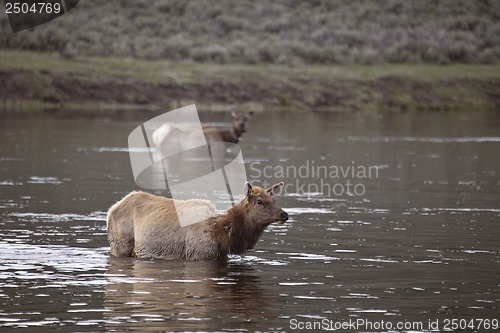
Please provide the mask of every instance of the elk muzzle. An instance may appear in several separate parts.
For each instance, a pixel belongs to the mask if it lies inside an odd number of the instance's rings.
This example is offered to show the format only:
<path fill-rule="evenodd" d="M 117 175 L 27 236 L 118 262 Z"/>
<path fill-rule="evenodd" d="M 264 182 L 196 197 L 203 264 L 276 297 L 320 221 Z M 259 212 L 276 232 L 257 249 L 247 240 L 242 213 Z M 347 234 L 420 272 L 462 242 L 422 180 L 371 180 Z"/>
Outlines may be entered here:
<path fill-rule="evenodd" d="M 279 222 L 281 224 L 285 223 L 288 219 L 289 218 L 288 213 L 287 213 L 284 211 L 282 211 L 280 217 L 280 218 L 275 219 L 275 222 Z"/>

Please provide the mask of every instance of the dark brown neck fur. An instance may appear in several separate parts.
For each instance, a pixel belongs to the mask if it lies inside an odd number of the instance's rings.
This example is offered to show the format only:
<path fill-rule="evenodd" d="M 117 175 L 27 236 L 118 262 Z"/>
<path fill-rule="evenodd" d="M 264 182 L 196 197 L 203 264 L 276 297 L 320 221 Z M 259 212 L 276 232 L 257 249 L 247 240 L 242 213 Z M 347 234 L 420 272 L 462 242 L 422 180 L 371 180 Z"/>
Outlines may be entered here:
<path fill-rule="evenodd" d="M 242 131 L 238 131 L 237 129 L 233 128 L 231 129 L 222 131 L 221 133 L 223 140 L 223 141 L 233 143 L 239 143 L 239 141 L 243 133 Z"/>
<path fill-rule="evenodd" d="M 226 252 L 226 254 L 240 254 L 253 248 L 263 233 L 265 227 L 251 221 L 247 216 L 245 201 L 229 209 L 226 215 L 221 215 L 215 218 L 215 224 L 213 230 L 213 237 L 218 239 L 222 251 Z"/>

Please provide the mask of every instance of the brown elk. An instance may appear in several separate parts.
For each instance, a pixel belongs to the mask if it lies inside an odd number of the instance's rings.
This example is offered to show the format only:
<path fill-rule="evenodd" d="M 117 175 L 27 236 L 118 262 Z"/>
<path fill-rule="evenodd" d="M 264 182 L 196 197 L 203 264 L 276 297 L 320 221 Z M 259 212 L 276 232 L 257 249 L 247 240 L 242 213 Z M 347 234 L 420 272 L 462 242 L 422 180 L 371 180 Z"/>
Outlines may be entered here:
<path fill-rule="evenodd" d="M 158 196 L 143 192 L 133 192 L 129 194 L 110 208 L 107 215 L 107 230 L 112 256 L 125 256 L 148 257 L 184 260 L 216 260 L 226 258 L 228 254 L 240 254 L 253 248 L 268 225 L 274 222 L 284 223 L 288 218 L 288 214 L 276 204 L 274 198 L 282 189 L 285 184 L 279 183 L 266 190 L 246 182 L 244 188 L 245 198 L 239 203 L 231 208 L 224 214 L 218 215 L 213 205 L 208 201 L 195 199 L 176 202 L 172 199 Z M 202 215 L 205 219 L 201 222 L 181 227 L 178 214 Z"/>
<path fill-rule="evenodd" d="M 162 158 L 180 151 L 184 151 L 189 149 L 194 146 L 199 146 L 205 139 L 207 143 L 220 142 L 225 142 L 238 144 L 242 136 L 246 131 L 248 121 L 254 113 L 253 111 L 245 114 L 232 113 L 233 119 L 231 129 L 223 129 L 208 125 L 202 125 L 203 134 L 193 131 L 193 127 L 178 125 L 170 123 L 166 123 L 157 128 L 152 135 L 152 139 L 157 151 L 156 160 L 161 160 Z"/>
<path fill-rule="evenodd" d="M 231 129 L 227 129 L 223 130 L 209 125 L 203 125 L 203 131 L 208 142 L 220 142 L 239 143 L 241 136 L 246 132 L 246 128 L 248 120 L 253 116 L 254 112 L 252 111 L 245 114 L 238 114 L 232 111 L 233 120 Z"/>

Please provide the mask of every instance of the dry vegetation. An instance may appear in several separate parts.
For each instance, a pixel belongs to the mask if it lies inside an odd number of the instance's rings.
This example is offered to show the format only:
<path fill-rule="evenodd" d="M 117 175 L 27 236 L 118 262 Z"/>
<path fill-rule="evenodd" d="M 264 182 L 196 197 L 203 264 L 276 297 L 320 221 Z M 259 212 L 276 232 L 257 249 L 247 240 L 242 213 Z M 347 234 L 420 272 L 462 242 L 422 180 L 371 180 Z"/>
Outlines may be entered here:
<path fill-rule="evenodd" d="M 387 0 L 346 1 L 342 0 L 309 1 L 293 0 L 259 1 L 186 1 L 170 0 L 162 1 L 140 0 L 129 1 L 115 0 L 84 0 L 68 14 L 48 24 L 14 35 L 8 33 L 8 23 L 5 16 L 1 22 L 0 48 L 56 52 L 68 57 L 87 55 L 129 57 L 145 59 L 188 60 L 205 63 L 266 63 L 292 65 L 305 64 L 330 64 L 431 63 L 436 64 L 461 63 L 497 63 L 500 56 L 500 2 L 496 0 L 421 0 L 417 1 Z"/>

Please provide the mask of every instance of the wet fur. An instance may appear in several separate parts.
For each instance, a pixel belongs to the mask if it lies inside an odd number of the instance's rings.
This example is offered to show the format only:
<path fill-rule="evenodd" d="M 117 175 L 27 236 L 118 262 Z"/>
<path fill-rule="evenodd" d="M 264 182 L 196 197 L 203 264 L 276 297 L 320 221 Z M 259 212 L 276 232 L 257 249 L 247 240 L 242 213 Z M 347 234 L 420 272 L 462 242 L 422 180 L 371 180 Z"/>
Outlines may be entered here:
<path fill-rule="evenodd" d="M 176 202 L 177 208 L 181 207 L 179 213 L 189 216 L 201 216 L 205 218 L 202 222 L 182 227 L 179 223 L 173 199 L 157 196 L 143 192 L 132 192 L 111 207 L 108 212 L 107 219 L 108 238 L 112 255 L 120 257 L 128 256 L 147 257 L 188 260 L 215 260 L 226 258 L 228 254 L 240 254 L 253 248 L 268 225 L 275 221 L 284 222 L 289 216 L 274 203 L 274 199 L 266 191 L 258 187 L 250 188 L 247 197 L 237 205 L 229 209 L 226 214 L 218 215 L 213 205 L 209 201 L 196 199 Z M 261 207 L 268 207 L 263 210 L 257 203 L 258 199 L 266 203 Z"/>

